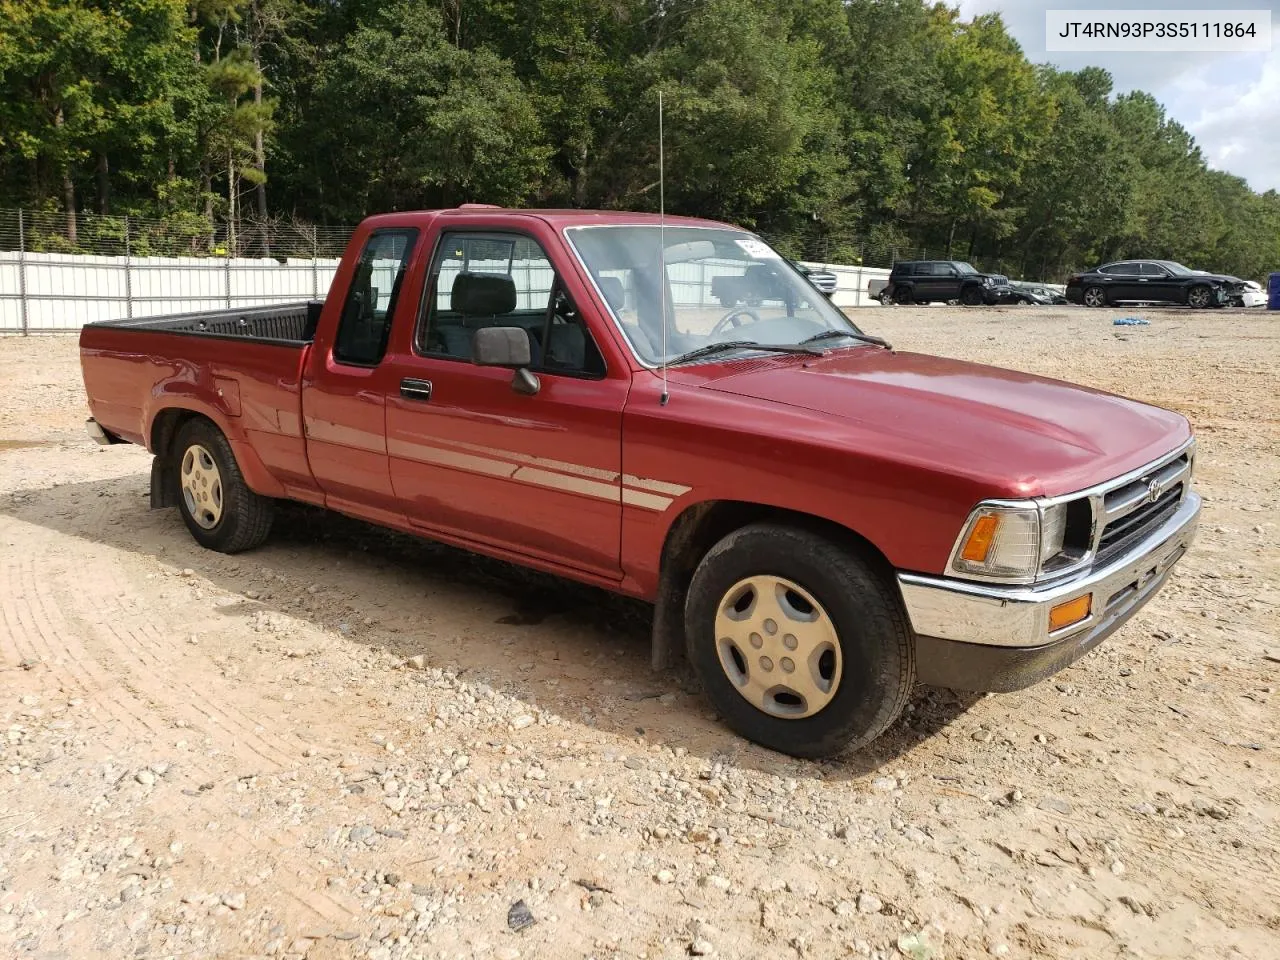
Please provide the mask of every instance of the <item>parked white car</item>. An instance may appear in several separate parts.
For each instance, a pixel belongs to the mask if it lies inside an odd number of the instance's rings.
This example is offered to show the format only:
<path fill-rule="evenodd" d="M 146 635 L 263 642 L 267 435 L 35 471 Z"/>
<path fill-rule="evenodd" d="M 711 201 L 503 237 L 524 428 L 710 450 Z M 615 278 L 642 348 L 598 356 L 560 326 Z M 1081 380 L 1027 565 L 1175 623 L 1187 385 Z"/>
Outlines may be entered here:
<path fill-rule="evenodd" d="M 1241 294 L 1239 305 L 1245 307 L 1265 307 L 1268 299 L 1266 290 L 1257 281 L 1244 281 L 1244 289 Z"/>

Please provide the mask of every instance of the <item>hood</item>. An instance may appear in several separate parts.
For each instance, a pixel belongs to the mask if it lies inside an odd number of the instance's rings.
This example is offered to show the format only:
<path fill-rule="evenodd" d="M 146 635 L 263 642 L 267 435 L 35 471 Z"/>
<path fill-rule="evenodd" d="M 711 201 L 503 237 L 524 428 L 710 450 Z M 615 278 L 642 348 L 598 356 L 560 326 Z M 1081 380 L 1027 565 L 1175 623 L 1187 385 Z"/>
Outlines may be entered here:
<path fill-rule="evenodd" d="M 1183 416 L 1146 404 L 1072 384 L 992 367 L 925 355 L 866 348 L 836 350 L 817 360 L 784 356 L 734 372 L 734 364 L 722 366 L 723 375 L 703 381 L 704 388 L 813 411 L 853 426 L 851 442 L 868 444 L 869 450 L 936 466 L 941 463 L 1010 496 L 1056 495 L 1080 490 L 1151 462 L 1182 444 L 1191 434 Z"/>
<path fill-rule="evenodd" d="M 1236 277 L 1227 275 L 1213 274 L 1206 271 L 1197 271 L 1192 272 L 1198 277 L 1227 284 L 1241 284 L 1244 282 Z"/>

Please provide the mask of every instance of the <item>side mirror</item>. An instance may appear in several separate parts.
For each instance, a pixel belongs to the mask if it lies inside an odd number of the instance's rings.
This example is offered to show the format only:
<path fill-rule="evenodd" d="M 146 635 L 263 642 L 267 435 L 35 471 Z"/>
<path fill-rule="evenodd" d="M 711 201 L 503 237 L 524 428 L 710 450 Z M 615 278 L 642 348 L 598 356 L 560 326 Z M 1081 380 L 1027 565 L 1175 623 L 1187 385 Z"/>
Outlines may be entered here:
<path fill-rule="evenodd" d="M 475 365 L 504 367 L 515 370 L 511 386 L 515 392 L 527 395 L 534 395 L 540 390 L 540 382 L 537 376 L 527 369 L 532 363 L 529 335 L 525 328 L 510 326 L 480 328 L 474 332 L 472 340 L 472 361 Z"/>

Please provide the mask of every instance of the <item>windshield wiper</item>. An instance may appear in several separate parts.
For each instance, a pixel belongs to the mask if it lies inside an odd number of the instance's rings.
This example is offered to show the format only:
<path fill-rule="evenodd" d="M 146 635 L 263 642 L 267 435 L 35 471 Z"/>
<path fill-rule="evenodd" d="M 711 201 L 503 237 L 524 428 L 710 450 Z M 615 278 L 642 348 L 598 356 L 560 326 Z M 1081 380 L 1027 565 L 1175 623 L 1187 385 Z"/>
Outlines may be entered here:
<path fill-rule="evenodd" d="M 892 346 L 888 341 L 878 337 L 857 332 L 833 329 L 816 334 L 799 342 L 801 346 L 839 337 L 846 337 L 892 350 Z"/>
<path fill-rule="evenodd" d="M 733 340 L 708 344 L 677 356 L 668 361 L 668 365 L 673 365 L 735 349 L 746 349 L 784 353 L 806 353 L 821 356 L 822 350 L 807 347 L 802 344 L 781 345 L 765 344 L 747 340 Z"/>

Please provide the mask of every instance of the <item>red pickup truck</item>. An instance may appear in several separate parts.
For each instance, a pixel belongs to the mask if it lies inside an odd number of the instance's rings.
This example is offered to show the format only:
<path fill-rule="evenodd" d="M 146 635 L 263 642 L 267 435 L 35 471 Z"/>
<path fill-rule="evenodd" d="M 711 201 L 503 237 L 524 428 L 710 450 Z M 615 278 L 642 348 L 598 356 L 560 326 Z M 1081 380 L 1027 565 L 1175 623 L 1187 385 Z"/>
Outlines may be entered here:
<path fill-rule="evenodd" d="M 91 324 L 81 334 L 83 372 L 96 440 L 144 444 L 153 454 L 151 505 L 176 506 L 197 542 L 225 553 L 253 548 L 268 536 L 275 500 L 295 499 L 654 602 L 653 661 L 660 668 L 683 648 L 720 715 L 741 735 L 794 756 L 821 757 L 868 743 L 897 718 L 915 681 L 977 691 L 1019 690 L 1067 666 L 1111 634 L 1158 590 L 1191 542 L 1202 501 L 1191 489 L 1194 439 L 1183 416 L 1113 395 L 1015 372 L 896 350 L 859 329 L 767 244 L 751 233 L 713 222 L 638 214 L 465 208 L 372 216 L 355 231 L 326 302 Z"/>

